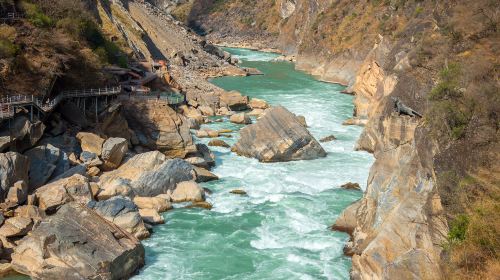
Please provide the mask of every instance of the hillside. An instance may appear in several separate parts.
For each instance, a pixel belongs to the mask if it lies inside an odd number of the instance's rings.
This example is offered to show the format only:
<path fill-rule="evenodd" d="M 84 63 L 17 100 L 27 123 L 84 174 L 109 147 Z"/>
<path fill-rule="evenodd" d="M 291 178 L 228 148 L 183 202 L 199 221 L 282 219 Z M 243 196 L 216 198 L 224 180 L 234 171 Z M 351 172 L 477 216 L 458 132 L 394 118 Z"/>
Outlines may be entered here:
<path fill-rule="evenodd" d="M 352 225 L 353 240 L 346 249 L 353 257 L 352 278 L 369 279 L 368 275 L 387 276 L 412 274 L 424 279 L 494 279 L 499 272 L 499 228 L 497 223 L 499 206 L 499 117 L 500 105 L 499 82 L 499 9 L 496 1 L 368 1 L 326 0 L 320 1 L 298 0 L 263 1 L 223 0 L 215 1 L 201 0 L 179 5 L 172 13 L 218 44 L 259 48 L 273 47 L 288 55 L 296 55 L 297 67 L 327 81 L 342 83 L 356 95 L 353 123 L 366 124 L 357 148 L 373 152 L 377 160 L 371 170 L 368 189 L 359 205 L 350 208 L 345 212 L 357 216 L 357 223 Z M 421 114 L 423 118 L 400 117 L 394 114 L 394 97 Z"/>

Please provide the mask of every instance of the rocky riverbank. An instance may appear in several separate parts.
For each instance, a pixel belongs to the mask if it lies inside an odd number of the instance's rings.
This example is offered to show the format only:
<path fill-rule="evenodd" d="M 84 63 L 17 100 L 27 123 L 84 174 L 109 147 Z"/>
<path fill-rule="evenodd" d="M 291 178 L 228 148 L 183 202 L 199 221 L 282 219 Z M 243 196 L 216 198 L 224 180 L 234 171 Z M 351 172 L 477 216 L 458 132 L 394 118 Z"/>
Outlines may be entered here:
<path fill-rule="evenodd" d="M 495 58 L 499 51 L 490 46 L 498 35 L 497 31 L 498 17 L 493 12 L 474 17 L 472 13 L 491 9 L 487 1 L 453 3 L 446 1 L 435 5 L 429 1 L 383 2 L 331 1 L 283 0 L 272 3 L 250 4 L 244 1 L 222 1 L 213 6 L 208 4 L 197 6 L 189 21 L 207 33 L 207 37 L 222 45 L 248 46 L 252 48 L 277 48 L 284 54 L 296 57 L 298 69 L 306 71 L 325 81 L 340 83 L 348 86 L 347 92 L 356 94 L 354 115 L 346 124 L 364 125 L 365 129 L 356 148 L 374 153 L 376 161 L 371 170 L 367 189 L 362 200 L 348 208 L 334 227 L 349 232 L 353 237 L 346 247 L 346 253 L 352 255 L 353 265 L 351 275 L 353 279 L 417 278 L 422 279 L 460 278 L 460 273 L 486 275 L 493 273 L 489 265 L 464 265 L 462 250 L 448 233 L 448 223 L 455 224 L 464 216 L 474 216 L 469 205 L 452 194 L 458 193 L 478 203 L 498 190 L 493 186 L 496 164 L 486 163 L 496 161 L 497 156 L 487 152 L 497 148 L 498 136 L 486 112 L 498 107 L 498 99 L 481 97 L 481 92 L 498 91 L 497 75 L 490 75 L 476 67 L 493 71 Z M 486 190 L 484 194 L 470 195 L 456 189 L 458 182 L 471 187 L 480 185 Z M 474 145 L 474 151 L 466 152 L 459 147 L 465 143 L 480 143 L 484 146 Z M 462 241 L 470 245 L 469 255 L 473 256 L 474 241 L 461 236 Z M 470 112 L 469 101 L 483 108 Z M 493 257 L 484 250 L 481 254 L 488 260 Z M 442 244 L 452 244 L 444 254 Z M 456 100 L 450 102 L 449 93 L 455 93 Z M 476 135 L 477 130 L 484 131 L 485 136 Z M 472 114 L 483 120 L 476 123 Z M 486 130 L 479 123 L 488 123 Z M 483 82 L 487 89 L 478 88 Z"/>

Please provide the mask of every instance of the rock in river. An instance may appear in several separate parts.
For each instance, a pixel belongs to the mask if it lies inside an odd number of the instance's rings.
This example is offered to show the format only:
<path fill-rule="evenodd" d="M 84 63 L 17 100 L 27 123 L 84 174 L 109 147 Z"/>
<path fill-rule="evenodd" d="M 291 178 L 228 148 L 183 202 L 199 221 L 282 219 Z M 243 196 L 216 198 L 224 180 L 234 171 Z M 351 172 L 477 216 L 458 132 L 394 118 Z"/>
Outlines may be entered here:
<path fill-rule="evenodd" d="M 302 124 L 298 121 L 297 117 L 282 106 L 279 106 L 268 109 L 265 115 L 254 124 L 247 126 L 240 131 L 240 138 L 236 144 L 232 147 L 232 151 L 244 156 L 257 158 L 260 162 L 276 162 L 298 160 L 308 160 L 326 156 L 326 152 L 317 141 Z"/>
<path fill-rule="evenodd" d="M 122 279 L 127 278 L 144 265 L 144 248 L 138 240 L 123 230 L 102 218 L 97 213 L 78 203 L 73 202 L 63 206 L 56 214 L 47 218 L 36 226 L 28 236 L 21 240 L 12 257 L 12 264 L 14 269 L 19 272 L 28 275 L 34 279 Z"/>

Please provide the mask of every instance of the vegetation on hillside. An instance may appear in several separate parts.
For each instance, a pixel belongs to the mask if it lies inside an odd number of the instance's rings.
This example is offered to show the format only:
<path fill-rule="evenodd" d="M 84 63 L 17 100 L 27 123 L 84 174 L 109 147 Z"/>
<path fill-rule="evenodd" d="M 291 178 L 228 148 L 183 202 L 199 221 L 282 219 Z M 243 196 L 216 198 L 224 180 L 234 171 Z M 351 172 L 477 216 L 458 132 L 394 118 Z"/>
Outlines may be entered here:
<path fill-rule="evenodd" d="M 66 87 L 79 87 L 98 86 L 106 83 L 106 78 L 100 70 L 104 64 L 117 64 L 125 67 L 127 63 L 127 57 L 117 45 L 104 35 L 99 24 L 96 19 L 95 2 L 84 0 L 71 1 L 67 0 L 22 0 L 10 1 L 2 0 L 0 7 L 0 13 L 4 14 L 14 11 L 23 15 L 23 20 L 0 23 L 0 84 L 2 90 L 10 93 L 33 94 L 45 94 L 55 77 L 59 77 L 57 86 Z"/>

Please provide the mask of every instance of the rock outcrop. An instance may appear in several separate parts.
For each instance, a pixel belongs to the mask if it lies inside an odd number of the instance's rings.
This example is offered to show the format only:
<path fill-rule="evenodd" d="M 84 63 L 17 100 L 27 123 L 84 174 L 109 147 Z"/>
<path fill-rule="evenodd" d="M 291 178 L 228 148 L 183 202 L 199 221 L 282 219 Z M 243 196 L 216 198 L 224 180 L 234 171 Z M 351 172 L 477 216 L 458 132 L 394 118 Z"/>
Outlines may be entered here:
<path fill-rule="evenodd" d="M 15 270 L 36 279 L 121 279 L 129 277 L 137 270 L 144 265 L 144 248 L 138 240 L 120 228 L 105 220 L 93 211 L 78 203 L 73 202 L 63 206 L 56 214 L 45 219 L 33 229 L 30 235 L 21 240 L 12 257 L 12 265 Z"/>
<path fill-rule="evenodd" d="M 244 128 L 240 132 L 240 138 L 236 144 L 232 147 L 232 151 L 244 156 L 257 158 L 260 162 L 273 162 L 297 160 L 308 160 L 326 156 L 326 152 L 317 141 L 302 124 L 298 121 L 296 116 L 283 107 L 277 106 L 266 111 L 265 115 L 255 123 Z"/>
<path fill-rule="evenodd" d="M 158 150 L 171 157 L 184 157 L 187 153 L 195 150 L 194 144 L 190 132 L 190 125 L 188 120 L 183 116 L 176 113 L 164 100 L 132 100 L 124 101 L 124 106 L 125 116 L 130 127 L 136 134 L 139 144 L 152 150 Z"/>

